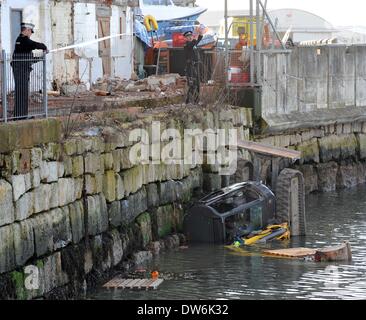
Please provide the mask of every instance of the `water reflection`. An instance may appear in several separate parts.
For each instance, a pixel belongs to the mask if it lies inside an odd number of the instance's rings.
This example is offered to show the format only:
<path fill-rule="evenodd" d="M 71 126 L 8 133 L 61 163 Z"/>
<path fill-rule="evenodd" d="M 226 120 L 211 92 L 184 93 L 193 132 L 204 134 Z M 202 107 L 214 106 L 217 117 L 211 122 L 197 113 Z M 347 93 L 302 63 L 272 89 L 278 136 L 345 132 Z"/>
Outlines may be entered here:
<path fill-rule="evenodd" d="M 147 268 L 157 269 L 163 274 L 189 274 L 193 276 L 187 279 L 183 277 L 165 281 L 157 291 L 140 292 L 126 291 L 110 291 L 102 289 L 89 298 L 96 299 L 184 299 L 312 299 L 316 300 L 329 299 L 366 299 L 366 250 L 365 246 L 366 234 L 366 187 L 360 187 L 355 189 L 325 194 L 317 194 L 307 197 L 307 211 L 308 233 L 307 237 L 292 239 L 291 246 L 319 247 L 338 244 L 345 240 L 350 241 L 352 247 L 353 259 L 352 263 L 318 263 L 293 260 L 262 257 L 255 248 L 249 248 L 249 254 L 235 254 L 220 246 L 194 246 L 186 250 L 180 250 L 167 253 L 157 258 Z"/>

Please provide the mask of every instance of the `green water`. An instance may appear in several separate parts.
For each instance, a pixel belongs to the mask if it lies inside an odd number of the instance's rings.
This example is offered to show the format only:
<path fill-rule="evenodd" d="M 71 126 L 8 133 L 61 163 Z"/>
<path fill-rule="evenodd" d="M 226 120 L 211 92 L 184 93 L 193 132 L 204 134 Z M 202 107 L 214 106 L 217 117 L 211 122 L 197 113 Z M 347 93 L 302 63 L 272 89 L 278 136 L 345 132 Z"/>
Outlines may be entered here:
<path fill-rule="evenodd" d="M 109 291 L 102 288 L 88 298 L 93 299 L 116 299 L 120 300 L 131 299 L 163 300 L 167 299 L 180 300 L 195 299 L 345 299 L 366 299 L 366 187 L 359 187 L 354 189 L 324 194 L 315 194 L 307 197 L 307 216 L 308 236 L 301 238 L 292 239 L 290 243 L 281 245 L 292 247 L 300 246 L 313 247 L 320 247 L 338 244 L 345 240 L 350 241 L 352 247 L 353 261 L 349 263 L 318 263 L 307 261 L 267 258 L 255 253 L 262 248 L 251 248 L 252 254 L 238 255 L 221 246 L 192 246 L 185 250 L 179 250 L 163 254 L 146 266 L 147 270 L 157 269 L 167 278 L 157 291 Z"/>

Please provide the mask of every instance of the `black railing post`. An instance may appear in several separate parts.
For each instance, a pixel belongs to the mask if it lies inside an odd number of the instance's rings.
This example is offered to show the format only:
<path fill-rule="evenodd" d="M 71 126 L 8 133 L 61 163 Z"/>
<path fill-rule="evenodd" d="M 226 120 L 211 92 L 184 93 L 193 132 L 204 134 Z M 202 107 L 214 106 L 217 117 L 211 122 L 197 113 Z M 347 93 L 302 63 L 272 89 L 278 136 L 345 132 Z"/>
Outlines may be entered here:
<path fill-rule="evenodd" d="M 48 117 L 48 104 L 47 85 L 47 67 L 46 52 L 43 57 L 43 104 L 44 112 L 47 119 Z"/>
<path fill-rule="evenodd" d="M 1 66 L 2 86 L 2 100 L 3 114 L 4 122 L 7 122 L 7 58 L 5 50 L 2 50 L 1 56 L 2 54 Z"/>

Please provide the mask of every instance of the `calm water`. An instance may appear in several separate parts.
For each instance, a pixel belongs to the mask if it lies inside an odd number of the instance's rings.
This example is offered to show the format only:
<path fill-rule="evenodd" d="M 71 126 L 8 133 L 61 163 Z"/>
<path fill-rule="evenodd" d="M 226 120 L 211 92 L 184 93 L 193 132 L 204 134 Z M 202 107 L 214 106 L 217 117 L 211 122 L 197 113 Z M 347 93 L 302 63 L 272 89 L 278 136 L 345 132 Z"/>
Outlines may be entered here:
<path fill-rule="evenodd" d="M 295 246 L 320 247 L 339 244 L 344 240 L 350 241 L 352 247 L 353 259 L 352 263 L 318 263 L 307 261 L 302 261 L 261 257 L 258 251 L 262 248 L 251 248 L 251 254 L 241 253 L 234 253 L 220 246 L 195 246 L 164 254 L 154 260 L 147 268 L 148 270 L 157 269 L 168 279 L 156 291 L 138 292 L 105 290 L 101 289 L 89 298 L 94 299 L 145 299 L 149 300 L 158 299 L 244 299 L 366 299 L 366 187 L 360 187 L 355 189 L 325 194 L 310 195 L 307 199 L 307 211 L 308 235 L 304 238 L 292 240 L 287 246 Z"/>

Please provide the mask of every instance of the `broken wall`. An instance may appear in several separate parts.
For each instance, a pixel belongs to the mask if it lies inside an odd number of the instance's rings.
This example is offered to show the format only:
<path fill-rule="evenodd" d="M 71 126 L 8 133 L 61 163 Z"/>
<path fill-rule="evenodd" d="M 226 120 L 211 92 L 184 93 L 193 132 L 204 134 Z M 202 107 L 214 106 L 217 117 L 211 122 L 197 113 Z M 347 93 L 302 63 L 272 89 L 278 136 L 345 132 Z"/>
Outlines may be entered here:
<path fill-rule="evenodd" d="M 110 67 L 110 75 L 128 79 L 130 78 L 133 68 L 133 12 L 129 7 L 120 5 L 102 6 L 96 3 L 90 1 L 90 3 L 55 2 L 52 6 L 52 24 L 55 43 L 55 47 L 63 47 L 72 44 L 81 44 L 85 42 L 94 41 L 98 38 L 110 35 L 125 34 L 122 36 L 114 37 L 108 41 L 96 42 L 70 50 L 57 52 L 53 56 L 53 64 L 54 78 L 58 83 L 73 82 L 80 80 L 85 83 L 89 87 L 99 78 L 106 74 L 103 64 L 102 49 L 106 46 L 110 46 L 110 53 L 106 53 L 109 57 L 110 61 L 105 61 Z M 105 16 L 106 26 L 98 26 L 101 11 Z M 107 29 L 110 24 L 110 30 L 104 30 L 103 28 Z"/>
<path fill-rule="evenodd" d="M 50 7 L 51 11 L 51 27 L 53 39 L 53 48 L 58 48 L 67 46 L 74 43 L 73 26 L 73 4 L 70 2 L 53 2 Z M 71 81 L 77 78 L 77 59 L 73 50 L 69 50 L 63 51 L 56 52 L 50 55 L 49 56 L 52 61 L 54 78 L 59 84 Z"/>

